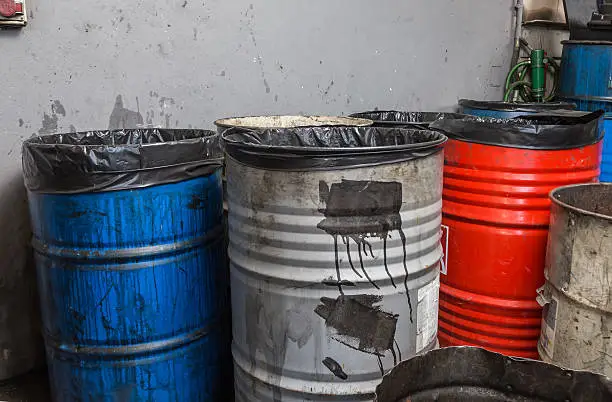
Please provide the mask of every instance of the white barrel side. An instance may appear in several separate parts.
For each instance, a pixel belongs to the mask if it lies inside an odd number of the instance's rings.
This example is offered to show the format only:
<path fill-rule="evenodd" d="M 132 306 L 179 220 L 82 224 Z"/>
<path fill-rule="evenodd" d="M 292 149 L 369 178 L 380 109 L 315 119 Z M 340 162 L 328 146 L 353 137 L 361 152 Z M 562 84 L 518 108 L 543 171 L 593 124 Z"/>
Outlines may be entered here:
<path fill-rule="evenodd" d="M 443 155 L 441 151 L 426 157 L 405 162 L 369 167 L 322 171 L 277 171 L 248 167 L 227 156 L 227 195 L 229 210 L 229 237 L 236 397 L 237 401 L 372 400 L 383 375 L 400 361 L 436 346 L 439 278 Z M 359 205 L 367 207 L 355 216 L 339 216 Z"/>

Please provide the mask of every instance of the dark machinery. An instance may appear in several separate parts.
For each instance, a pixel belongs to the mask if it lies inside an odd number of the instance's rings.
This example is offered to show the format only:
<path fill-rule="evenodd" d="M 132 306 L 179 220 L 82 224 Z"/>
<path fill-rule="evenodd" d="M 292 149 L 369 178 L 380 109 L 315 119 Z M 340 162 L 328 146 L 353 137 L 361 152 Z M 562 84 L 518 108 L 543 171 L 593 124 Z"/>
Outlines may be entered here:
<path fill-rule="evenodd" d="M 576 40 L 603 41 L 612 41 L 612 0 L 564 0 L 564 5 L 566 16 L 570 31 L 570 40 Z"/>

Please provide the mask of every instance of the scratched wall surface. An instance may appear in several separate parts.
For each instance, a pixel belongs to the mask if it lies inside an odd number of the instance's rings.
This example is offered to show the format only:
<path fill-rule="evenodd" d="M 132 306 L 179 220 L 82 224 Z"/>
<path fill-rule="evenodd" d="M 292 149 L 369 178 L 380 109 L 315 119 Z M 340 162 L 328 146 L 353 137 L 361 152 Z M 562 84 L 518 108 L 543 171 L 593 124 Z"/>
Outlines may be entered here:
<path fill-rule="evenodd" d="M 20 185 L 20 143 L 33 134 L 92 129 L 128 127 L 143 124 L 167 127 L 211 127 L 215 118 L 233 115 L 272 113 L 315 113 L 344 114 L 378 107 L 417 110 L 451 110 L 459 97 L 498 99 L 501 95 L 500 85 L 507 70 L 511 48 L 512 0 L 411 0 L 389 0 L 383 3 L 363 0 L 267 0 L 212 0 L 56 1 L 28 0 L 30 24 L 21 31 L 0 32 L 0 177 L 0 220 L 3 236 L 0 246 L 1 271 L 8 275 L 23 270 L 28 232 L 23 189 Z"/>

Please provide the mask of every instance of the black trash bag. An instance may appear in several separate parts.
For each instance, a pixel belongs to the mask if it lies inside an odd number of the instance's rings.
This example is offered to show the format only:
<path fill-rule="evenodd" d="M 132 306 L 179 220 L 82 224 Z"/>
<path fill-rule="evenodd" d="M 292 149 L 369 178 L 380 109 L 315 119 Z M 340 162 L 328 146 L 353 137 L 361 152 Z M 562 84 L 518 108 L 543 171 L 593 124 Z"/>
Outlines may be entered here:
<path fill-rule="evenodd" d="M 45 193 L 78 193 L 111 191 L 146 187 L 156 185 L 176 182 L 209 174 L 222 166 L 223 155 L 219 145 L 219 136 L 213 131 L 189 129 L 125 129 L 110 131 L 92 131 L 31 137 L 23 143 L 22 150 L 22 161 L 25 185 L 29 191 Z"/>
<path fill-rule="evenodd" d="M 461 108 L 466 108 L 482 110 L 511 111 L 531 113 L 544 111 L 565 110 L 575 110 L 576 106 L 574 103 L 564 102 L 552 102 L 530 103 L 518 103 L 498 101 L 481 101 L 465 99 L 460 99 L 458 103 Z"/>
<path fill-rule="evenodd" d="M 449 119 L 439 120 L 431 124 L 432 129 L 440 130 L 452 139 L 483 144 L 527 149 L 550 150 L 572 149 L 597 143 L 604 137 L 601 127 L 604 112 L 600 110 L 592 113 L 572 112 L 549 113 L 545 112 L 522 116 L 512 119 L 501 119 L 471 116 L 467 116 L 461 119 Z"/>
<path fill-rule="evenodd" d="M 322 170 L 369 166 L 400 162 L 428 156 L 442 150 L 442 145 L 448 140 L 443 134 L 433 131 L 396 128 L 342 126 L 320 126 L 293 128 L 254 130 L 241 128 L 228 129 L 221 135 L 222 145 L 227 155 L 241 163 L 255 167 L 274 170 Z"/>
<path fill-rule="evenodd" d="M 455 113 L 437 112 L 410 112 L 389 110 L 391 111 L 370 111 L 351 114 L 350 117 L 360 118 L 372 120 L 375 126 L 386 127 L 401 127 L 427 130 L 434 121 L 441 119 L 452 119 L 461 118 L 465 115 Z"/>

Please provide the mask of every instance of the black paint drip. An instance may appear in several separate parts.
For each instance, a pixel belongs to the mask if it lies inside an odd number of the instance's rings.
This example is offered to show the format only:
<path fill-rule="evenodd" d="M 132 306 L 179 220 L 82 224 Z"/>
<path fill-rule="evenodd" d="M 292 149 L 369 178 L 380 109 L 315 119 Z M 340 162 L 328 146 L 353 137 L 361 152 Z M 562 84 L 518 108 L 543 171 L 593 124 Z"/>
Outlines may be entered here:
<path fill-rule="evenodd" d="M 335 376 L 343 380 L 347 380 L 348 379 L 348 375 L 344 372 L 341 366 L 338 362 L 333 359 L 329 357 L 325 357 L 325 358 L 322 362 L 324 366 L 330 370 Z"/>
<path fill-rule="evenodd" d="M 399 360 L 401 363 L 402 359 L 401 350 L 396 340 L 394 338 L 394 343 L 397 348 L 399 356 Z"/>
<path fill-rule="evenodd" d="M 374 257 L 373 249 L 367 238 L 380 238 L 383 242 L 383 263 L 385 271 L 393 287 L 397 287 L 394 279 L 389 270 L 387 260 L 387 240 L 391 231 L 398 231 L 402 242 L 403 256 L 403 265 L 405 273 L 404 285 L 410 313 L 410 321 L 413 322 L 412 313 L 412 306 L 407 283 L 408 277 L 408 271 L 406 263 L 406 238 L 402 228 L 402 223 L 400 213 L 402 202 L 402 184 L 397 182 L 363 181 L 344 180 L 339 183 L 332 183 L 331 187 L 324 181 L 319 181 L 319 192 L 320 198 L 327 207 L 319 211 L 326 217 L 316 226 L 333 237 L 335 254 L 336 284 L 340 293 L 344 294 L 342 286 L 346 282 L 341 279 L 338 245 L 339 236 L 345 245 L 349 264 L 354 273 L 360 278 L 364 276 L 375 289 L 380 289 L 379 285 L 370 277 L 363 264 L 363 255 Z M 351 255 L 351 240 L 357 247 L 360 271 L 354 265 Z M 325 284 L 330 285 L 330 281 L 326 279 Z"/>
<path fill-rule="evenodd" d="M 351 255 L 350 252 L 350 244 L 348 238 L 343 236 L 342 238 L 344 243 L 345 243 L 346 247 L 347 254 L 349 263 L 354 273 L 360 278 L 362 278 L 362 275 L 356 270 L 352 261 Z"/>
<path fill-rule="evenodd" d="M 403 265 L 405 273 L 404 282 L 403 280 L 407 299 L 409 308 L 409 314 L 410 322 L 413 323 L 413 311 L 411 302 L 410 295 L 407 283 L 408 279 L 408 271 L 406 263 L 406 239 L 405 235 L 400 228 L 399 232 L 403 247 L 402 246 L 403 252 Z"/>

